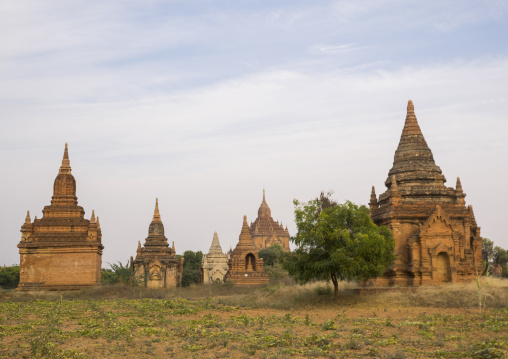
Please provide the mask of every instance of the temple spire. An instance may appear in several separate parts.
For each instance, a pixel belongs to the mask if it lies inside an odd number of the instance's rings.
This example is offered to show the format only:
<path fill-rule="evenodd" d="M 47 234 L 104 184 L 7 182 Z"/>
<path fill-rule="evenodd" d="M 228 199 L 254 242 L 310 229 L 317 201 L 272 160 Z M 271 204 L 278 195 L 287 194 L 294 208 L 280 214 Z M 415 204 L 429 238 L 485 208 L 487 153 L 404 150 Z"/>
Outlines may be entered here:
<path fill-rule="evenodd" d="M 457 177 L 456 187 L 456 191 L 459 192 L 461 192 L 462 194 L 463 191 L 460 179 L 460 177 Z"/>
<path fill-rule="evenodd" d="M 71 171 L 70 162 L 68 154 L 68 145 L 69 144 L 65 143 L 64 156 L 63 154 L 62 164 L 59 170 L 59 173 L 70 173 Z"/>
<path fill-rule="evenodd" d="M 414 183 L 415 181 L 423 181 L 427 183 L 430 181 L 436 181 L 444 183 L 445 179 L 441 173 L 441 169 L 435 164 L 432 152 L 428 146 L 421 130 L 415 114 L 413 102 L 409 99 L 407 107 L 407 112 L 405 122 L 397 149 L 395 153 L 393 165 L 389 172 L 388 177 L 385 183 L 389 188 L 394 174 L 397 174 L 397 179 L 399 180 L 399 184 L 403 186 L 407 183 Z"/>
<path fill-rule="evenodd" d="M 25 220 L 25 224 L 31 224 L 31 220 L 29 210 L 27 210 L 27 214 Z"/>
<path fill-rule="evenodd" d="M 161 220 L 158 205 L 158 198 L 156 198 L 156 203 L 153 218 L 153 222 L 161 222 Z"/>
<path fill-rule="evenodd" d="M 222 249 L 219 241 L 217 232 L 215 230 L 212 242 L 208 255 L 213 254 L 222 254 Z"/>
<path fill-rule="evenodd" d="M 271 217 L 271 211 L 266 201 L 265 196 L 265 189 L 263 189 L 263 199 L 261 204 L 258 210 L 258 217 Z"/>
<path fill-rule="evenodd" d="M 91 216 L 90 223 L 94 223 L 96 222 L 94 210 L 92 210 L 92 214 Z"/>
<path fill-rule="evenodd" d="M 375 193 L 375 188 L 373 185 L 372 187 L 370 199 L 369 205 L 371 210 L 377 209 L 379 206 L 377 199 L 376 192 Z"/>

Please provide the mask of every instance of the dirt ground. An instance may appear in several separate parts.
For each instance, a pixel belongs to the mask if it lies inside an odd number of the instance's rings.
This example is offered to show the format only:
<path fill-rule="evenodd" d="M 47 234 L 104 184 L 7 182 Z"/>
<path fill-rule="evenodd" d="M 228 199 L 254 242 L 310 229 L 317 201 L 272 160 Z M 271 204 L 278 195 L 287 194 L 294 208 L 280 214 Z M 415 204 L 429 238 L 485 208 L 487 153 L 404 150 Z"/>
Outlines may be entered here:
<path fill-rule="evenodd" d="M 344 358 L 368 357 L 383 358 L 502 358 L 506 356 L 508 337 L 508 307 L 484 310 L 481 314 L 478 308 L 440 308 L 393 305 L 389 303 L 375 304 L 334 303 L 329 301 L 323 303 L 286 309 L 242 307 L 224 304 L 211 298 L 200 300 L 174 299 L 55 300 L 34 300 L 23 302 L 0 302 L 0 357 L 5 358 L 199 358 L 311 358 L 315 357 Z"/>

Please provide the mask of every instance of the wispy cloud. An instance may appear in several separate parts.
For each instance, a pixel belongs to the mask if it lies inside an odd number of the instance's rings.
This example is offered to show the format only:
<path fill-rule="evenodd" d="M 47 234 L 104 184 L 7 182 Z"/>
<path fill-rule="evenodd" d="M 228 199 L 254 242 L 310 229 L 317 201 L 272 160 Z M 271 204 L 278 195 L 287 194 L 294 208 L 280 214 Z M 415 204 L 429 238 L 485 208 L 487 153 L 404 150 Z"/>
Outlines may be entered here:
<path fill-rule="evenodd" d="M 486 24 L 473 43 L 457 29 L 469 34 L 493 19 L 506 30 L 506 12 L 502 3 L 493 3 L 481 10 L 473 1 L 432 4 L 417 2 L 407 5 L 402 1 L 328 2 L 301 5 L 275 1 L 267 5 L 250 3 L 246 9 L 236 2 L 222 3 L 220 8 L 190 5 L 186 2 L 87 2 L 2 2 L 0 6 L 0 32 L 12 34 L 0 49 L 1 106 L 0 163 L 4 171 L 0 193 L 5 205 L 0 210 L 0 223 L 9 241 L 2 245 L 0 262 L 17 262 L 16 244 L 26 208 L 37 214 L 49 201 L 64 142 L 69 141 L 72 167 L 77 180 L 79 201 L 89 215 L 93 207 L 101 217 L 105 244 L 104 262 L 123 261 L 135 252 L 137 241 L 145 238 L 156 195 L 160 198 L 161 211 L 169 240 L 174 240 L 178 250 L 207 250 L 216 229 L 225 248 L 237 241 L 243 214 L 253 219 L 257 212 L 262 187 L 266 185 L 271 212 L 294 232 L 291 199 L 309 199 L 321 190 L 334 189 L 338 199 L 366 203 L 373 183 L 381 193 L 402 128 L 407 100 L 412 97 L 423 132 L 450 184 L 459 175 L 485 236 L 502 241 L 502 205 L 508 198 L 494 189 L 508 174 L 498 159 L 507 157 L 508 63 L 503 36 Z"/>

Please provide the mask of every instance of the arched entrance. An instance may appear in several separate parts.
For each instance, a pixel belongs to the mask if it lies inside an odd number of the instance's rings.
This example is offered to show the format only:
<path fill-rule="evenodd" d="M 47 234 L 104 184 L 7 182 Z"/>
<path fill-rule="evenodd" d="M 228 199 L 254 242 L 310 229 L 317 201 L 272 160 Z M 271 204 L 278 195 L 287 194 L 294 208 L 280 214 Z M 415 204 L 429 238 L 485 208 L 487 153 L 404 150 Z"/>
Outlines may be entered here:
<path fill-rule="evenodd" d="M 436 274 L 436 278 L 437 282 L 442 283 L 451 282 L 451 277 L 450 262 L 448 254 L 444 252 L 441 252 L 437 255 L 436 260 L 436 268 L 435 266 Z"/>
<path fill-rule="evenodd" d="M 246 271 L 256 271 L 256 260 L 255 256 L 251 253 L 249 253 L 245 258 L 245 267 Z"/>

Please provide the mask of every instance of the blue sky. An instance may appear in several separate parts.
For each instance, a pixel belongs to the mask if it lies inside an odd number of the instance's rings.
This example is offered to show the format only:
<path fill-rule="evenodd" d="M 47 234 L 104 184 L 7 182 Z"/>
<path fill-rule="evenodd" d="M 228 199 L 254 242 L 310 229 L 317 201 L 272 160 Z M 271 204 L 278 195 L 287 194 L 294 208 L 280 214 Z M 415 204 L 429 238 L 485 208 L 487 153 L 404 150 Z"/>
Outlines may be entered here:
<path fill-rule="evenodd" d="M 0 3 L 0 163 L 2 167 L 0 225 L 3 230 L 0 264 L 19 263 L 17 245 L 26 210 L 40 217 L 43 206 L 49 204 L 65 141 L 69 143 L 70 160 L 77 183 L 78 200 L 89 216 L 94 208 L 103 228 L 104 263 L 128 260 L 146 236 L 157 196 L 168 239 L 175 242 L 176 251 L 209 249 L 215 229 L 224 249 L 236 245 L 244 214 L 254 221 L 264 186 L 274 218 L 288 225 L 291 234 L 295 234 L 292 199 L 309 200 L 323 190 L 334 190 L 336 199 L 367 204 L 372 184 L 382 194 L 404 122 L 407 100 L 412 98 L 419 123 L 436 160 L 452 187 L 460 175 L 468 204 L 472 204 L 483 236 L 508 249 L 508 239 L 504 230 L 507 168 L 508 100 L 508 2 L 504 1 L 156 1 L 4 1 Z"/>

